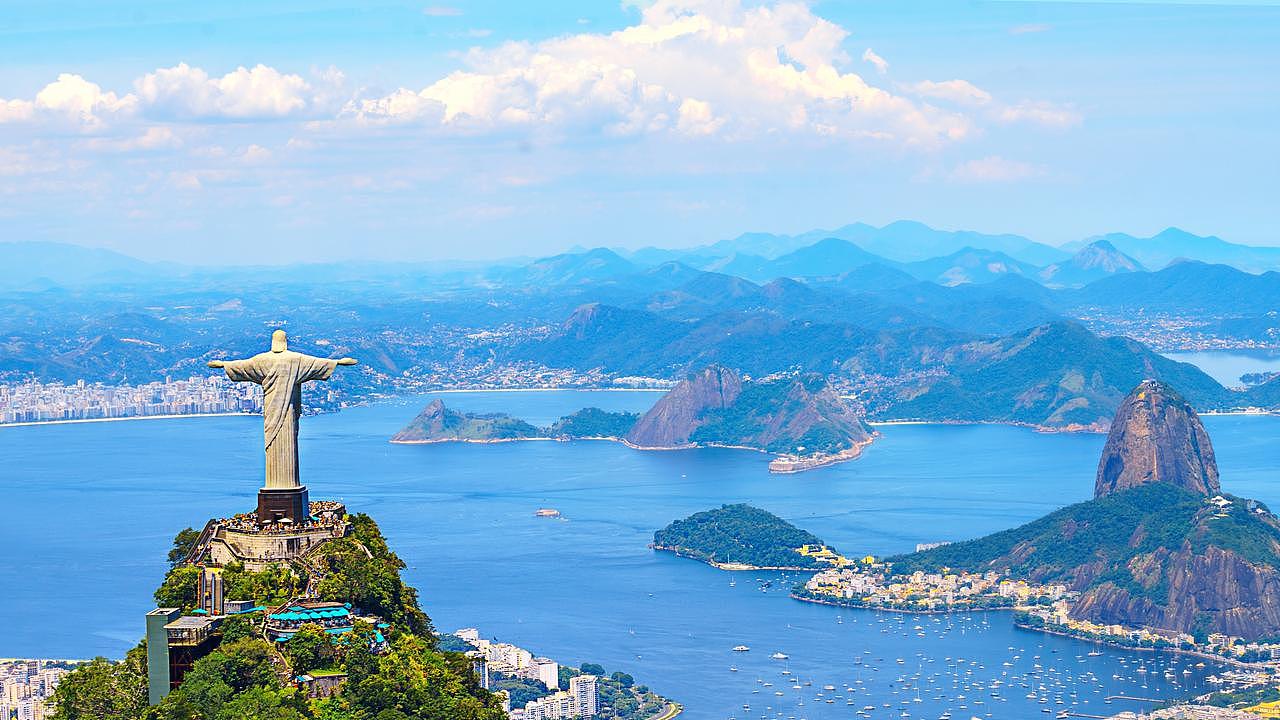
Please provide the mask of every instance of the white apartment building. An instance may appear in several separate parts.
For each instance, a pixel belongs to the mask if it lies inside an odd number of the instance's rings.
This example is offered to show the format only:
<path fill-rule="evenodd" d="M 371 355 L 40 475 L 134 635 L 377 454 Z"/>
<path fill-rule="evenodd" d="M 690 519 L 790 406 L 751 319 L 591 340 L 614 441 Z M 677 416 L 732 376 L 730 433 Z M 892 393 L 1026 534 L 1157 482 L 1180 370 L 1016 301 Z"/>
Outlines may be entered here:
<path fill-rule="evenodd" d="M 597 676 L 589 675 L 579 675 L 570 679 L 569 693 L 573 697 L 579 714 L 583 717 L 591 717 L 596 715 L 599 711 L 597 684 Z"/>
<path fill-rule="evenodd" d="M 597 677 L 588 675 L 582 675 L 571 678 L 569 690 L 557 692 L 549 696 L 529 702 L 523 709 L 513 710 L 508 715 L 513 720 L 569 720 L 575 718 L 588 718 L 596 716 L 599 712 L 599 706 L 597 688 Z"/>
<path fill-rule="evenodd" d="M 548 658 L 543 657 L 533 658 L 533 668 L 536 675 L 536 679 L 543 683 L 549 690 L 559 690 L 559 667 L 557 662 Z"/>

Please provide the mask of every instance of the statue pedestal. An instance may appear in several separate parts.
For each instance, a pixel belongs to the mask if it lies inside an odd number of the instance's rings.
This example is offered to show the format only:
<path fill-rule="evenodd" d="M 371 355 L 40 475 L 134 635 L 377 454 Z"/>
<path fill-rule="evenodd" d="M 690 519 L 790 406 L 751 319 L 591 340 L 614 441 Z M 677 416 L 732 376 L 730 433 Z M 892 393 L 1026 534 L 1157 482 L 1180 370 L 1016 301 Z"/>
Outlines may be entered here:
<path fill-rule="evenodd" d="M 309 501 L 307 488 L 303 485 L 295 488 L 263 488 L 259 490 L 257 515 L 260 523 L 269 523 L 287 520 L 295 524 L 305 523 L 309 517 Z"/>

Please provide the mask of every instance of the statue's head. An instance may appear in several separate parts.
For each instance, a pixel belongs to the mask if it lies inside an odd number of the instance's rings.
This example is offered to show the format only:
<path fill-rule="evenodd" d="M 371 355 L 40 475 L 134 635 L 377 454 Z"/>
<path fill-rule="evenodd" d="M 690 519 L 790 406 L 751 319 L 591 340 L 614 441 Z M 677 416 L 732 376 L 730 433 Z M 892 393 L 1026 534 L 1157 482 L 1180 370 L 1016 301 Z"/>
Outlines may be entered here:
<path fill-rule="evenodd" d="M 287 339 L 287 335 L 285 331 L 281 329 L 277 329 L 272 333 L 271 351 L 277 353 L 286 351 L 288 347 Z"/>

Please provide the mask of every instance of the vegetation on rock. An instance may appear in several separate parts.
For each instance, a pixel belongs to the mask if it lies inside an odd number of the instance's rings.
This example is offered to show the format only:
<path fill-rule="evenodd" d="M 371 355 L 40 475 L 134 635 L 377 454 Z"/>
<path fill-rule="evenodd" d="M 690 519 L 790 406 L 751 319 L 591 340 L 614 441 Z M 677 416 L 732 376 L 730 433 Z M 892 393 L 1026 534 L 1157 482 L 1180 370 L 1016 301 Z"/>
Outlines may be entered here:
<path fill-rule="evenodd" d="M 305 625 L 277 650 L 262 637 L 261 614 L 225 617 L 221 626 L 222 642 L 212 653 L 196 662 L 179 687 L 155 707 L 148 707 L 145 644 L 132 648 L 122 663 L 112 663 L 100 657 L 75 669 L 63 678 L 52 700 L 56 720 L 412 720 L 506 720 L 497 696 L 480 687 L 465 655 L 438 650 L 429 619 L 418 605 L 416 590 L 401 581 L 402 561 L 391 551 L 376 524 L 366 515 L 350 516 L 353 532 L 346 538 L 325 544 L 316 560 L 325 570 L 317 589 L 321 599 L 347 602 L 388 619 L 389 650 L 380 655 L 371 651 L 375 629 L 359 622 L 347 635 L 333 636 L 314 625 Z M 223 570 L 228 596 L 265 603 L 291 598 L 301 587 L 299 574 L 280 565 L 255 574 L 231 565 Z M 195 601 L 196 567 L 180 565 L 170 570 L 155 597 L 163 605 L 190 609 Z M 296 675 L 316 671 L 346 674 L 340 693 L 325 699 L 311 698 L 293 685 Z M 180 533 L 174 547 L 187 540 Z"/>
<path fill-rule="evenodd" d="M 745 504 L 733 504 L 695 514 L 673 522 L 654 534 L 654 547 L 706 562 L 739 564 L 762 568 L 771 567 L 805 568 L 818 567 L 819 562 L 796 551 L 804 545 L 824 545 L 821 539 L 764 510 Z"/>

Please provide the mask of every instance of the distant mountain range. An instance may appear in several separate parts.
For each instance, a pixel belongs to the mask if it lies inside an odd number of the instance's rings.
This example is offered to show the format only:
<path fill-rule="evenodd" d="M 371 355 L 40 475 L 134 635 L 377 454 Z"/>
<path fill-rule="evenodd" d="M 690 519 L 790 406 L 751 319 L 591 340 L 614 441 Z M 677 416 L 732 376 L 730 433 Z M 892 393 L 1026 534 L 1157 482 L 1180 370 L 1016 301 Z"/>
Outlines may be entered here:
<path fill-rule="evenodd" d="M 144 262 L 109 250 L 46 242 L 0 242 L 0 289 L 32 289 L 132 282 L 198 281 L 216 283 L 251 277 L 287 282 L 348 282 L 419 277 L 454 285 L 556 286 L 602 281 L 638 274 L 676 260 L 689 269 L 714 271 L 763 283 L 779 277 L 830 277 L 872 264 L 903 270 L 914 278 L 949 285 L 984 282 L 1008 274 L 1022 275 L 1056 287 L 1076 287 L 1110 275 L 1162 268 L 1178 259 L 1229 265 L 1248 272 L 1280 271 L 1280 247 L 1246 246 L 1170 228 L 1147 239 L 1116 232 L 1054 247 L 1017 235 L 940 230 L 914 221 L 898 221 L 879 228 L 861 223 L 791 235 L 751 233 L 694 248 L 621 250 L 603 248 L 579 249 L 540 259 L 515 258 L 486 262 L 338 262 L 269 267 L 206 267 Z"/>
<path fill-rule="evenodd" d="M 1261 272 L 1280 269 L 1280 247 L 1247 246 L 1228 242 L 1214 236 L 1200 236 L 1172 227 L 1150 237 L 1142 238 L 1123 233 L 1112 233 L 1083 240 L 1063 246 L 1063 250 L 1074 251 L 1093 242 L 1104 241 L 1150 268 L 1159 268 L 1177 260 L 1191 259 L 1213 264 L 1226 264 L 1248 272 Z"/>
<path fill-rule="evenodd" d="M 105 251 L 42 243 L 0 243 L 0 378 L 137 381 L 195 372 L 214 353 L 251 353 L 260 349 L 263 328 L 287 322 L 310 331 L 314 351 L 344 350 L 367 361 L 343 381 L 381 387 L 421 375 L 443 381 L 505 366 L 563 368 L 606 376 L 636 375 L 672 380 L 714 364 L 758 378 L 783 373 L 817 373 L 860 398 L 874 418 L 1013 422 L 1055 429 L 1104 426 L 1128 386 L 1147 375 L 1175 382 L 1199 409 L 1250 406 L 1280 409 L 1280 382 L 1231 393 L 1191 366 L 1169 361 L 1136 341 L 1098 336 L 1161 324 L 1167 333 L 1268 345 L 1280 342 L 1280 271 L 1255 274 L 1227 265 L 1188 259 L 1162 265 L 1162 256 L 1200 246 L 1193 236 L 1172 229 L 1149 239 L 1109 234 L 1067 252 L 1015 236 L 942 231 L 903 221 L 879 228 L 858 224 L 793 236 L 753 234 L 688 250 L 647 250 L 625 253 L 601 247 L 519 262 L 478 264 L 332 264 L 263 268 L 192 268 L 145 263 Z M 1266 258 L 1274 248 L 1244 248 L 1210 237 L 1203 258 Z"/>
<path fill-rule="evenodd" d="M 1232 404 L 1229 392 L 1196 367 L 1160 356 L 1136 341 L 1121 337 L 1100 338 L 1076 323 L 1058 322 L 1002 338 L 965 344 L 944 351 L 941 363 L 949 369 L 949 376 L 928 386 L 919 394 L 888 405 L 880 414 L 893 419 L 1012 422 L 1050 428 L 1105 430 L 1126 390 L 1145 378 L 1159 378 L 1181 387 L 1199 408 L 1214 408 Z"/>

